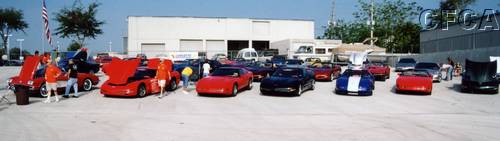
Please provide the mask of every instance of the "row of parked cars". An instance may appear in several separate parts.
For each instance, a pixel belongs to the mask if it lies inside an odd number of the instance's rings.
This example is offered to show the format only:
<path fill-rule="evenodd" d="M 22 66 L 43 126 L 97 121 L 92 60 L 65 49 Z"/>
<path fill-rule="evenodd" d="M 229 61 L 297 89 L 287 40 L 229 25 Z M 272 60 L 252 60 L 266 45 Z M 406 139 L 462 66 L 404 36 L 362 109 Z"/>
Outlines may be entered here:
<path fill-rule="evenodd" d="M 265 94 L 271 94 L 282 93 L 300 95 L 307 90 L 315 90 L 315 81 L 332 81 L 336 79 L 335 92 L 339 94 L 372 95 L 375 88 L 375 80 L 384 81 L 390 77 L 391 68 L 382 62 L 368 62 L 358 69 L 349 68 L 342 72 L 341 66 L 335 64 L 322 62 L 312 58 L 304 61 L 279 57 L 275 57 L 270 60 L 263 62 L 240 59 L 230 60 L 213 60 L 193 59 L 175 62 L 169 60 L 163 61 L 172 75 L 167 82 L 168 90 L 175 90 L 181 79 L 180 73 L 184 67 L 190 66 L 194 71 L 190 80 L 197 81 L 196 90 L 200 96 L 210 94 L 234 96 L 240 91 L 253 88 L 253 81 L 260 81 L 260 93 Z M 156 93 L 160 91 L 155 77 L 156 69 L 160 62 L 159 58 L 148 59 L 144 57 L 122 59 L 114 58 L 102 65 L 102 70 L 109 78 L 100 88 L 101 95 L 110 96 L 133 96 L 142 97 L 148 94 Z M 413 68 L 397 68 L 406 65 L 398 65 L 395 71 L 402 71 L 396 79 L 396 92 L 417 92 L 427 94 L 432 94 L 432 83 L 441 81 L 440 68 L 436 63 L 424 62 L 415 62 Z M 13 85 L 22 84 L 30 87 L 30 91 L 45 96 L 44 81 L 43 73 L 44 69 L 40 63 L 40 57 L 27 57 L 19 75 L 9 79 L 9 86 L 14 89 Z M 476 76 L 477 72 L 485 75 L 484 69 L 490 70 L 493 66 L 488 63 L 482 64 L 475 62 L 467 61 L 466 70 L 462 83 L 463 89 L 487 88 L 498 92 L 498 81 L 490 81 L 484 77 Z M 89 90 L 100 81 L 93 71 L 78 73 L 78 84 L 84 90 Z M 208 62 L 212 68 L 210 76 L 201 79 L 202 66 L 204 62 Z M 67 77 L 60 76 L 57 81 L 66 81 Z M 485 81 L 474 82 L 476 78 Z M 403 63 L 407 59 L 401 59 Z"/>

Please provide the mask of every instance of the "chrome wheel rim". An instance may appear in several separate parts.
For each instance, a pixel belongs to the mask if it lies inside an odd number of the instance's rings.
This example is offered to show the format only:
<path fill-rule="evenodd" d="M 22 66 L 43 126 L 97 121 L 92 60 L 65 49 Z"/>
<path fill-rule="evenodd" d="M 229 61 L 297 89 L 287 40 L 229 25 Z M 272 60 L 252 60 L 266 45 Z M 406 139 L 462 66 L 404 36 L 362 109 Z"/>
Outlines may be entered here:
<path fill-rule="evenodd" d="M 40 94 L 42 97 L 46 97 L 47 95 L 47 93 L 46 84 L 43 84 L 40 89 Z"/>
<path fill-rule="evenodd" d="M 84 80 L 83 89 L 86 91 L 90 91 L 92 87 L 92 83 L 90 79 L 86 79 Z"/>

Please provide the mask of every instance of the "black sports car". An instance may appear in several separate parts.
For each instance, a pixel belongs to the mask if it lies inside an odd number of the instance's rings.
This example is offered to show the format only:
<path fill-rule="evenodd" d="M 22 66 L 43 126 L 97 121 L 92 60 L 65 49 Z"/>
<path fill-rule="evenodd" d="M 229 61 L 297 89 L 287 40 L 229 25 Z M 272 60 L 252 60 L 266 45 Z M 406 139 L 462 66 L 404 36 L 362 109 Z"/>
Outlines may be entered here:
<path fill-rule="evenodd" d="M 495 77 L 496 73 L 496 67 L 497 62 L 496 61 L 492 62 L 476 62 L 468 60 L 466 60 L 465 67 L 465 71 L 463 74 L 462 80 L 461 89 L 464 92 L 487 92 L 498 93 L 499 89 L 499 83 L 496 79 Z"/>
<path fill-rule="evenodd" d="M 298 96 L 300 96 L 304 90 L 312 89 L 313 91 L 315 82 L 314 77 L 314 72 L 309 69 L 297 67 L 283 67 L 285 68 L 280 68 L 275 71 L 272 76 L 265 78 L 261 81 L 260 89 L 261 93 L 265 95 L 270 94 L 274 92 L 279 93 L 292 93 Z"/>

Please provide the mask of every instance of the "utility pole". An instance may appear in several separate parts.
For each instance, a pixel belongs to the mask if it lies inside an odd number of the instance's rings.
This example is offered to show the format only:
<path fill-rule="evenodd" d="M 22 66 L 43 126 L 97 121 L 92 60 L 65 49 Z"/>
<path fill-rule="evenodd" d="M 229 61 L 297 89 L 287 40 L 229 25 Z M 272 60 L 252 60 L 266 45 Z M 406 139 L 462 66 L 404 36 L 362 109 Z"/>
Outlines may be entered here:
<path fill-rule="evenodd" d="M 7 37 L 7 42 L 6 47 L 7 45 L 7 50 L 5 51 L 7 55 L 7 60 L 10 60 L 10 38 L 12 35 L 13 34 L 9 34 L 5 33 L 4 36 L 6 39 Z"/>
<path fill-rule="evenodd" d="M 374 0 L 371 0 L 371 13 L 370 24 L 371 26 L 370 35 L 371 33 L 370 38 L 370 47 L 373 47 L 374 43 L 374 23 L 375 25 L 374 16 Z"/>
<path fill-rule="evenodd" d="M 335 0 L 332 0 L 332 7 L 329 21 L 328 22 L 328 27 L 329 31 L 328 29 L 327 32 L 331 32 L 331 30 L 334 29 L 332 28 L 336 26 L 336 15 L 335 10 L 336 12 L 335 8 L 336 4 Z M 332 38 L 333 40 L 333 36 L 329 34 L 326 34 L 329 36 L 326 38 Z"/>
<path fill-rule="evenodd" d="M 20 42 L 19 43 L 20 49 L 20 53 L 19 60 L 24 60 L 23 52 L 22 43 L 24 40 L 25 39 L 17 39 L 16 41 Z"/>

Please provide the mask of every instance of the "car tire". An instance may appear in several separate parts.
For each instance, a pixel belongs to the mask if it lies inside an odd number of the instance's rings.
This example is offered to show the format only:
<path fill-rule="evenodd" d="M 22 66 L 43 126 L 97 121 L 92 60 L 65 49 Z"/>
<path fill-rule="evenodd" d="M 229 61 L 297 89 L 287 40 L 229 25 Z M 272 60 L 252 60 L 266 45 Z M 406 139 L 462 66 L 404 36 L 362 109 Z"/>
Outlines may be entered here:
<path fill-rule="evenodd" d="M 251 90 L 253 87 L 253 80 L 250 79 L 248 83 L 249 83 L 247 87 L 246 86 L 247 90 Z"/>
<path fill-rule="evenodd" d="M 178 87 L 176 82 L 177 82 L 175 78 L 172 78 L 169 84 L 169 89 L 170 91 L 174 91 L 174 90 L 178 88 L 176 87 Z"/>
<path fill-rule="evenodd" d="M 301 96 L 302 92 L 302 87 L 301 83 L 298 87 L 296 92 L 295 93 L 296 96 Z"/>
<path fill-rule="evenodd" d="M 238 88 L 237 84 L 234 84 L 233 87 L 231 96 L 236 96 L 238 92 Z"/>
<path fill-rule="evenodd" d="M 137 90 L 137 97 L 144 97 L 146 94 L 146 88 L 144 84 L 140 84 Z"/>
<path fill-rule="evenodd" d="M 314 90 L 315 88 L 315 80 L 312 80 L 312 81 L 311 85 L 310 90 Z"/>
<path fill-rule="evenodd" d="M 44 83 L 40 86 L 39 93 L 41 97 L 47 97 L 47 92 L 48 94 L 46 87 L 46 83 Z"/>
<path fill-rule="evenodd" d="M 82 88 L 83 88 L 84 91 L 88 91 L 92 90 L 92 85 L 93 85 L 91 80 L 87 78 L 85 79 L 84 79 Z"/>

